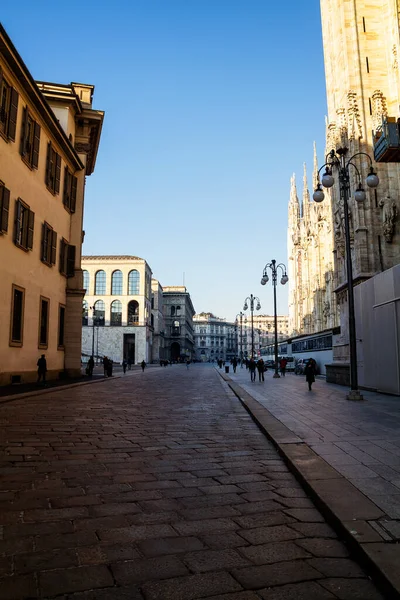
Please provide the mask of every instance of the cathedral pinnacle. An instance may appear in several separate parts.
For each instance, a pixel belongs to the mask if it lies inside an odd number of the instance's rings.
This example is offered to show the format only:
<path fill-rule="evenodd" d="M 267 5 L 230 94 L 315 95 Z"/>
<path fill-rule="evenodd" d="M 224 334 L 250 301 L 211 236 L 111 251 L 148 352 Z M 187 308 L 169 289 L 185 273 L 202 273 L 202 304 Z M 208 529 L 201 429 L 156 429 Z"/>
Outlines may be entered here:
<path fill-rule="evenodd" d="M 304 169 L 303 178 L 303 187 L 302 210 L 302 216 L 305 220 L 309 220 L 310 210 L 310 196 L 308 188 L 307 178 L 306 163 L 303 164 Z"/>
<path fill-rule="evenodd" d="M 294 205 L 299 205 L 299 200 L 297 195 L 297 191 L 295 175 L 294 172 L 291 178 L 290 201 L 290 205 L 296 204 Z"/>
<path fill-rule="evenodd" d="M 314 151 L 314 156 L 313 175 L 313 191 L 316 190 L 319 182 L 318 167 L 317 152 L 316 148 L 316 144 L 315 140 L 313 145 Z"/>

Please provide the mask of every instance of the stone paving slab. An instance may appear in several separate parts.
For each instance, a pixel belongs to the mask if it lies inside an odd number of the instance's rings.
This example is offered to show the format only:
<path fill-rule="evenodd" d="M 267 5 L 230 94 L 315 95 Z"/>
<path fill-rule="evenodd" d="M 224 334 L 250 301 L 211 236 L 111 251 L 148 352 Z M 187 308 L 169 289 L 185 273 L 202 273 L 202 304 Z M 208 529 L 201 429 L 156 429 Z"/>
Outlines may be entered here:
<path fill-rule="evenodd" d="M 37 598 L 52 600 L 188 600 L 206 599 L 235 600 L 338 598 L 357 599 L 362 588 L 364 600 L 384 598 L 327 523 L 274 448 L 227 385 L 211 367 L 197 365 L 188 370 L 177 367 L 150 370 L 135 377 L 118 378 L 103 386 L 82 386 L 17 400 L 0 406 L 0 593 L 2 600 Z"/>
<path fill-rule="evenodd" d="M 276 386 L 273 390 L 261 384 L 258 388 L 244 380 L 244 375 L 242 371 L 237 378 L 231 378 L 221 373 L 223 379 L 230 382 L 230 386 L 262 429 L 275 444 L 292 469 L 310 492 L 323 512 L 345 536 L 349 544 L 370 567 L 385 588 L 390 597 L 400 597 L 400 562 L 397 555 L 397 547 L 390 543 L 397 539 L 400 529 L 397 521 L 391 520 L 379 506 L 391 505 L 387 495 L 384 501 L 376 501 L 377 495 L 392 492 L 396 488 L 376 473 L 356 479 L 354 475 L 367 468 L 359 464 L 355 458 L 356 451 L 349 457 L 344 450 L 348 447 L 342 441 L 339 446 L 332 448 L 332 435 L 327 436 L 325 427 L 321 429 L 314 425 L 326 443 L 315 444 L 310 441 L 310 445 L 300 440 L 295 444 L 286 441 L 294 431 L 301 435 L 303 414 L 299 412 L 298 421 L 291 418 L 286 426 L 281 420 L 279 426 L 275 425 L 275 421 L 279 420 L 274 397 L 277 392 Z M 383 444 L 386 449 L 382 451 L 378 445 L 372 453 L 388 462 L 386 451 L 387 447 L 397 448 L 396 444 Z M 288 380 L 291 387 L 296 381 L 295 376 L 282 379 L 285 385 Z M 364 440 L 355 440 L 358 447 L 369 448 Z M 396 464 L 397 453 L 390 456 L 389 464 Z M 300 515 L 292 511 L 288 513 L 300 519 Z M 268 381 L 272 386 L 275 382 L 272 378 Z M 243 381 L 243 388 L 238 384 L 238 380 Z M 394 413 L 395 407 L 391 406 L 390 410 Z M 275 416 L 270 412 L 271 406 Z M 335 432 L 338 433 L 338 428 L 334 427 Z M 381 420 L 386 421 L 386 416 Z"/>

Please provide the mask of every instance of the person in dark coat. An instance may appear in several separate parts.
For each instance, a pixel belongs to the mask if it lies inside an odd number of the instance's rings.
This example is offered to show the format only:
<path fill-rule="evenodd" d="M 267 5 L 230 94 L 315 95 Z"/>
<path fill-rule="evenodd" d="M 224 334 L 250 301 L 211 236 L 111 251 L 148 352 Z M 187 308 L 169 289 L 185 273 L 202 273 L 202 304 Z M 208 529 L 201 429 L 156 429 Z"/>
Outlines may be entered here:
<path fill-rule="evenodd" d="M 37 383 L 39 383 L 41 379 L 44 385 L 46 382 L 47 363 L 46 361 L 45 354 L 42 354 L 40 358 L 39 358 L 37 362 L 38 372 L 38 376 Z"/>
<path fill-rule="evenodd" d="M 257 368 L 259 376 L 259 381 L 262 382 L 260 381 L 264 382 L 264 376 L 265 364 L 263 359 L 261 357 L 257 362 Z"/>
<path fill-rule="evenodd" d="M 87 366 L 87 373 L 89 377 L 92 377 L 94 366 L 94 361 L 93 356 L 91 356 L 88 361 Z"/>
<path fill-rule="evenodd" d="M 112 377 L 113 365 L 113 361 L 110 359 L 108 359 L 107 364 L 107 375 L 108 377 Z"/>
<path fill-rule="evenodd" d="M 145 360 L 142 360 L 141 365 L 142 371 L 143 373 L 146 367 L 146 363 Z"/>
<path fill-rule="evenodd" d="M 109 360 L 107 356 L 105 356 L 104 355 L 102 363 L 103 361 L 104 377 L 108 376 L 107 375 L 108 365 Z"/>
<path fill-rule="evenodd" d="M 283 377 L 285 376 L 287 363 L 288 362 L 286 358 L 284 357 L 280 360 L 279 364 L 280 368 L 280 372 Z"/>
<path fill-rule="evenodd" d="M 253 357 L 251 357 L 251 358 L 248 362 L 248 369 L 250 372 L 251 377 L 251 381 L 254 382 L 256 378 L 256 363 Z"/>
<path fill-rule="evenodd" d="M 315 382 L 316 367 L 316 363 L 314 359 L 311 358 L 307 363 L 304 372 L 308 386 L 309 391 L 313 390 L 312 389 L 312 383 Z"/>
<path fill-rule="evenodd" d="M 125 374 L 126 372 L 127 366 L 127 362 L 125 358 L 124 358 L 122 362 L 123 373 Z"/>
<path fill-rule="evenodd" d="M 233 372 L 236 373 L 237 363 L 237 359 L 235 358 L 237 357 L 233 358 L 232 363 L 233 368 Z"/>

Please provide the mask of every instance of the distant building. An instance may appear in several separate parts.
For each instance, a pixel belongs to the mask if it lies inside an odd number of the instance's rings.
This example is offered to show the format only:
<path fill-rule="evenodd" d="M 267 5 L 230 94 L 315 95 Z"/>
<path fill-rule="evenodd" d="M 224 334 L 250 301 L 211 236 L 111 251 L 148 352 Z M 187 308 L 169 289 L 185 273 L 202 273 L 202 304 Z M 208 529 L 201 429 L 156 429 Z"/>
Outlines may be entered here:
<path fill-rule="evenodd" d="M 46 355 L 49 378 L 56 378 L 63 374 L 79 376 L 81 372 L 81 327 L 83 290 L 81 265 L 82 227 L 84 200 L 85 177 L 94 173 L 104 114 L 92 108 L 94 86 L 75 83 L 65 85 L 35 82 L 4 29 L 0 24 L 0 294 L 0 385 L 36 380 L 37 374 L 37 360 L 42 353 Z"/>
<path fill-rule="evenodd" d="M 82 356 L 87 359 L 91 355 L 101 358 L 105 355 L 117 362 L 122 362 L 123 358 L 129 359 L 134 364 L 143 361 L 149 362 L 154 358 L 152 349 L 153 333 L 151 300 L 152 302 L 152 272 L 148 264 L 144 259 L 133 256 L 83 256 L 82 260 L 83 274 L 83 286 L 86 290 L 83 306 L 82 323 Z"/>
<path fill-rule="evenodd" d="M 237 355 L 236 330 L 235 325 L 215 316 L 211 313 L 203 313 L 193 316 L 194 328 L 195 356 L 197 361 L 208 362 L 214 360 L 229 360 Z"/>
<path fill-rule="evenodd" d="M 163 289 L 158 280 L 152 278 L 151 283 L 152 296 L 151 299 L 151 318 L 152 334 L 153 338 L 152 343 L 152 361 L 155 362 L 166 358 L 165 349 L 165 328 L 163 310 Z"/>
<path fill-rule="evenodd" d="M 254 349 L 256 356 L 262 348 L 273 343 L 275 334 L 274 315 L 261 315 L 254 312 L 253 321 Z M 240 326 L 240 321 L 238 321 L 237 331 L 238 351 L 238 357 L 243 348 L 243 358 L 251 356 L 252 345 L 251 322 L 250 316 L 247 316 L 242 319 L 242 347 L 241 349 Z M 278 340 L 287 339 L 289 330 L 288 321 L 288 316 L 281 315 L 277 315 L 277 324 Z"/>
<path fill-rule="evenodd" d="M 190 296 L 185 286 L 167 286 L 163 288 L 163 310 L 165 327 L 164 334 L 165 353 L 168 360 L 174 361 L 188 359 L 192 359 L 194 355 L 193 317 L 195 312 Z"/>

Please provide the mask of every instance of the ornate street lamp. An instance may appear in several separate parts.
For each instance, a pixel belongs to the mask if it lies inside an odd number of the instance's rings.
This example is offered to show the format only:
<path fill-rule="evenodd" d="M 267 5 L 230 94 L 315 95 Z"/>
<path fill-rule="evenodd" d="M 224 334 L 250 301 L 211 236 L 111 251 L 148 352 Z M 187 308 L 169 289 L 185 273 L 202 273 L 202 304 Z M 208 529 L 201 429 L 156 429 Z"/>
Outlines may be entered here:
<path fill-rule="evenodd" d="M 350 238 L 349 213 L 348 202 L 350 195 L 350 178 L 349 167 L 352 166 L 356 171 L 358 178 L 358 186 L 354 193 L 354 199 L 358 202 L 363 202 L 366 198 L 361 179 L 361 173 L 353 161 L 357 156 L 367 156 L 370 166 L 369 173 L 366 179 L 366 183 L 369 188 L 376 188 L 379 183 L 379 179 L 372 166 L 372 159 L 367 153 L 359 152 L 347 159 L 348 148 L 344 147 L 332 151 L 327 155 L 325 164 L 319 169 L 318 174 L 325 167 L 325 171 L 321 179 L 323 187 L 329 188 L 333 186 L 335 182 L 332 172 L 336 169 L 339 175 L 340 196 L 343 200 L 345 244 L 346 251 L 347 288 L 348 298 L 350 366 L 350 391 L 346 398 L 350 400 L 364 400 L 358 388 L 357 355 L 354 301 L 353 278 Z M 318 203 L 324 201 L 324 193 L 319 182 L 312 198 Z"/>
<path fill-rule="evenodd" d="M 244 314 L 241 310 L 240 313 L 237 314 L 235 318 L 235 327 L 237 327 L 238 316 L 239 317 L 240 323 L 240 363 L 241 369 L 243 366 L 243 346 L 242 327 L 242 320 L 244 316 Z M 236 338 L 237 340 L 237 335 Z"/>
<path fill-rule="evenodd" d="M 288 278 L 286 270 L 286 266 L 282 263 L 277 265 L 275 260 L 271 260 L 271 263 L 269 263 L 264 267 L 263 274 L 261 281 L 261 285 L 265 285 L 269 280 L 268 269 L 270 269 L 272 273 L 272 280 L 274 292 L 274 318 L 275 338 L 274 343 L 275 365 L 275 369 L 274 378 L 280 378 L 278 370 L 278 342 L 277 319 L 277 308 L 276 293 L 277 279 L 279 270 L 281 270 L 282 276 L 280 282 L 283 286 L 288 282 Z"/>
<path fill-rule="evenodd" d="M 254 325 L 253 321 L 254 305 L 255 301 L 257 301 L 256 308 L 256 310 L 260 310 L 261 306 L 259 298 L 251 294 L 250 296 L 245 299 L 245 301 L 243 309 L 244 311 L 248 310 L 249 306 L 248 305 L 248 300 L 250 304 L 251 318 L 251 357 L 254 358 Z"/>

